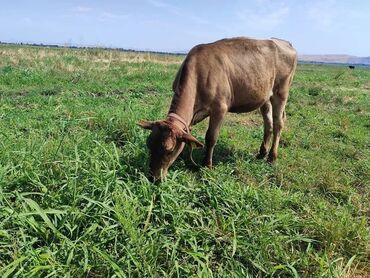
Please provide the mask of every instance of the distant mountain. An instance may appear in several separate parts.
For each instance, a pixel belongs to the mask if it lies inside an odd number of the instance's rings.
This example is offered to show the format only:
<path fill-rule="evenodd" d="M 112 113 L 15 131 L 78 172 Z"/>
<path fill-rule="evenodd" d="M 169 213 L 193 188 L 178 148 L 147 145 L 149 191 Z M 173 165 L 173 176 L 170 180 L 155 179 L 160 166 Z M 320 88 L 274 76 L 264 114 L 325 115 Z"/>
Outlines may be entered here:
<path fill-rule="evenodd" d="M 360 57 L 348 55 L 299 55 L 298 60 L 304 62 L 327 63 L 333 63 L 352 64 L 357 64 L 370 65 L 370 57 Z"/>

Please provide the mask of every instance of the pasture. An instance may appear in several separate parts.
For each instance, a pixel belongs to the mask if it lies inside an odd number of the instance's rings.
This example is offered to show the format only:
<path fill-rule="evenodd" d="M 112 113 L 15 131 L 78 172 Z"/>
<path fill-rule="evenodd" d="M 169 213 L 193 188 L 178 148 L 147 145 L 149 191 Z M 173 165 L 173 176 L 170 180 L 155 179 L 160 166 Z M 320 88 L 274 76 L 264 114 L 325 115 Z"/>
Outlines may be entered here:
<path fill-rule="evenodd" d="M 55 49 L 1 45 L 0 50 L 0 275 L 6 277 L 14 276 L 39 277 L 196 277 L 368 277 L 370 273 L 370 144 L 370 67 L 351 70 L 344 66 L 298 65 L 287 107 L 287 123 L 283 132 L 277 164 L 273 166 L 255 159 L 263 134 L 262 119 L 258 111 L 247 114 L 228 114 L 215 149 L 214 170 L 195 167 L 191 164 L 188 150 L 171 166 L 167 179 L 159 185 L 153 185 L 146 178 L 148 170 L 148 151 L 145 144 L 148 133 L 135 124 L 142 119 L 154 120 L 165 118 L 172 94 L 172 82 L 183 57 L 89 49 Z M 193 128 L 193 134 L 203 142 L 207 124 L 206 120 Z M 198 164 L 203 160 L 203 150 L 193 150 L 193 157 Z"/>

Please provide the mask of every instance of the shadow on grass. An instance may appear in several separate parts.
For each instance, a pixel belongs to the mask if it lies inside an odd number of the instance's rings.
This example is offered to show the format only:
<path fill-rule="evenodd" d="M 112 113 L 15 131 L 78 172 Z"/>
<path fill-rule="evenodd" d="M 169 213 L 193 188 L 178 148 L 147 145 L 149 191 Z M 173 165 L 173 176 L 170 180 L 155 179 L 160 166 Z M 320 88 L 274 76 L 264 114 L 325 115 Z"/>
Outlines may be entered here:
<path fill-rule="evenodd" d="M 239 150 L 234 148 L 230 142 L 220 139 L 216 145 L 213 156 L 213 166 L 216 167 L 221 164 L 230 166 L 233 168 L 237 168 L 237 161 L 241 160 L 248 164 L 260 164 L 265 162 L 256 158 L 257 150 Z M 121 175 L 126 179 L 136 179 L 143 175 L 149 178 L 149 151 L 144 144 L 132 152 L 125 152 L 121 155 L 120 160 L 121 164 L 126 166 L 124 171 Z M 186 146 L 183 151 L 170 168 L 169 171 L 182 171 L 187 170 L 194 173 L 199 172 L 204 167 L 203 163 L 206 153 L 206 149 L 193 149 L 192 154 L 190 148 Z M 118 148 L 123 149 L 125 148 L 126 136 L 123 134 L 113 133 L 108 140 L 112 141 Z M 195 163 L 192 162 L 192 158 Z"/>
<path fill-rule="evenodd" d="M 251 154 L 250 152 L 237 150 L 231 147 L 229 143 L 221 140 L 216 144 L 213 155 L 213 166 L 216 166 L 221 163 L 223 164 L 227 164 L 235 166 L 237 160 L 241 158 L 246 161 L 263 161 L 256 159 L 256 155 Z M 187 169 L 191 170 L 191 171 L 195 172 L 199 171 L 201 167 L 204 167 L 203 163 L 206 153 L 206 148 L 200 149 L 194 149 L 192 153 L 193 159 L 197 165 L 194 165 L 190 158 L 191 153 L 190 148 L 186 147 L 180 156 L 184 163 Z M 180 169 L 180 163 L 174 163 L 174 168 Z"/>
<path fill-rule="evenodd" d="M 124 153 L 120 158 L 121 165 L 126 165 L 125 173 L 121 173 L 129 178 L 132 177 L 137 177 L 139 173 L 144 174 L 147 178 L 149 174 L 149 150 L 143 145 L 141 150 L 134 154 Z M 189 170 L 192 172 L 199 172 L 203 165 L 203 161 L 206 151 L 205 149 L 193 149 L 192 153 L 193 161 L 197 164 L 195 165 L 191 160 L 191 152 L 189 147 L 186 147 L 170 168 L 170 170 Z M 234 150 L 225 142 L 220 141 L 215 148 L 213 159 L 214 166 L 216 166 L 220 163 L 223 163 L 235 165 L 237 158 L 244 157 L 248 160 L 255 159 L 252 155 Z M 122 136 L 118 136 L 116 139 L 108 138 L 115 143 L 117 147 L 122 149 L 125 146 L 122 143 Z"/>

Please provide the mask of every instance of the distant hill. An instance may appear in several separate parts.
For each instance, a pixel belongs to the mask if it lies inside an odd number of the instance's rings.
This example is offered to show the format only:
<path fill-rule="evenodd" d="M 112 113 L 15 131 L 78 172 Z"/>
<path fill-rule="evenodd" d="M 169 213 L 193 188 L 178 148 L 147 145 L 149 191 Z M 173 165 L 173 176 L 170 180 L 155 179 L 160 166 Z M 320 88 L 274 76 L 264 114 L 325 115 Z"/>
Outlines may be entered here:
<path fill-rule="evenodd" d="M 327 63 L 332 63 L 351 64 L 355 64 L 370 65 L 370 57 L 360 57 L 348 55 L 299 55 L 298 60 L 304 62 Z"/>

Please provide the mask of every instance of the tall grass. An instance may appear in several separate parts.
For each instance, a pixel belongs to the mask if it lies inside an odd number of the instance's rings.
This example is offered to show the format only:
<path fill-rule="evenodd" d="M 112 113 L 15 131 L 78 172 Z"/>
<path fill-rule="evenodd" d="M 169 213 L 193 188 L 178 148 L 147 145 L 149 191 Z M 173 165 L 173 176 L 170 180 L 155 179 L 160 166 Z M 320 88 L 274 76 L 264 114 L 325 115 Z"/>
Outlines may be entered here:
<path fill-rule="evenodd" d="M 146 178 L 148 156 L 145 144 L 147 133 L 135 126 L 139 119 L 160 119 L 166 114 L 172 94 L 171 83 L 183 57 L 127 54 L 113 51 L 53 49 L 7 46 L 0 46 L 0 274 L 5 277 L 21 276 L 122 277 L 196 277 L 366 277 L 369 273 L 369 235 L 370 189 L 369 113 L 370 103 L 368 87 L 370 69 L 357 67 L 353 72 L 338 66 L 299 65 L 287 107 L 287 126 L 284 130 L 278 164 L 274 166 L 253 159 L 262 138 L 262 120 L 257 112 L 239 115 L 228 115 L 215 151 L 215 166 L 213 170 L 191 168 L 187 151 L 171 168 L 168 178 L 159 185 L 150 184 Z M 205 122 L 195 127 L 193 132 L 199 139 L 205 135 Z M 203 150 L 194 152 L 194 160 L 201 161 Z"/>

